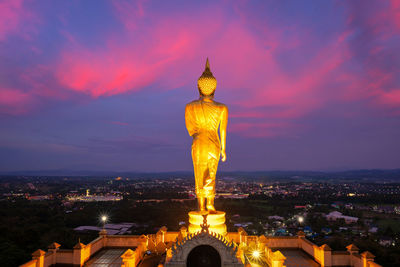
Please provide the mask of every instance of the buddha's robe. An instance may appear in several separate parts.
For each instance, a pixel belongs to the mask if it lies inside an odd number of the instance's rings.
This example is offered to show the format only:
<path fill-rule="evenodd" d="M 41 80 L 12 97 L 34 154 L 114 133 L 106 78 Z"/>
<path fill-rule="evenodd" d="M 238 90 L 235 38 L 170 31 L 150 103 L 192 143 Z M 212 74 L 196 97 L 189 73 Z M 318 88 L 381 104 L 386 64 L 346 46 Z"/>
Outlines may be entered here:
<path fill-rule="evenodd" d="M 217 169 L 221 151 L 221 144 L 218 133 L 218 129 L 222 119 L 227 119 L 227 107 L 222 104 L 209 99 L 205 100 L 201 98 L 186 105 L 185 116 L 186 125 L 189 135 L 193 137 L 192 148 L 191 152 L 194 168 L 196 193 L 197 197 L 215 197 L 215 181 Z"/>

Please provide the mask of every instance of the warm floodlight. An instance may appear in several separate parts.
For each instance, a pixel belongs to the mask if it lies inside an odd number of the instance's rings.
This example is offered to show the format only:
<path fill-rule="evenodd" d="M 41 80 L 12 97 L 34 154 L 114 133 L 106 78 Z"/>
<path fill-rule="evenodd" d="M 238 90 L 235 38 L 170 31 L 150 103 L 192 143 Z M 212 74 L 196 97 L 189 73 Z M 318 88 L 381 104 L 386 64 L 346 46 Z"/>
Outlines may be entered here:
<path fill-rule="evenodd" d="M 101 223 L 102 221 L 103 227 L 104 228 L 106 223 L 108 219 L 108 216 L 106 215 L 101 215 L 100 218 Z"/>
<path fill-rule="evenodd" d="M 299 223 L 303 223 L 304 221 L 304 217 L 300 216 L 299 215 L 298 220 Z"/>
<path fill-rule="evenodd" d="M 256 259 L 257 259 L 261 256 L 260 251 L 256 250 L 255 249 L 252 253 L 252 257 Z"/>
<path fill-rule="evenodd" d="M 101 215 L 100 219 L 103 225 L 103 230 L 104 230 L 106 222 L 107 222 L 108 218 L 106 215 Z"/>

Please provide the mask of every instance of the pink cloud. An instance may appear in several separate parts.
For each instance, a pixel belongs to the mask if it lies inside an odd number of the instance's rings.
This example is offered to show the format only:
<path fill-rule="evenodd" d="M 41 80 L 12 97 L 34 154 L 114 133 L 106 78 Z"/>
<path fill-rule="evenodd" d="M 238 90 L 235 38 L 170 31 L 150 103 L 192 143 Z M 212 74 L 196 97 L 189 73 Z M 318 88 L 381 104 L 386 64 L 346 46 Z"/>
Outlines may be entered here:
<path fill-rule="evenodd" d="M 232 118 L 263 118 L 265 117 L 265 113 L 261 112 L 253 111 L 248 111 L 246 112 L 233 112 L 235 113 L 230 112 L 229 117 Z"/>
<path fill-rule="evenodd" d="M 385 104 L 399 106 L 400 104 L 400 89 L 394 89 L 394 90 L 383 92 L 380 96 L 380 100 Z"/>
<path fill-rule="evenodd" d="M 261 121 L 252 126 L 260 129 L 265 134 L 267 128 L 280 127 L 269 120 L 277 118 L 287 120 L 303 117 L 319 109 L 334 98 L 332 93 L 326 91 L 327 82 L 340 77 L 340 82 L 346 85 L 342 91 L 335 92 L 336 95 L 349 95 L 346 89 L 356 83 L 352 75 L 345 76 L 346 70 L 340 68 L 352 57 L 348 45 L 348 38 L 353 34 L 352 30 L 343 31 L 336 36 L 329 45 L 323 46 L 312 52 L 306 50 L 309 54 L 303 66 L 290 75 L 285 68 L 281 66 L 279 56 L 292 49 L 303 50 L 317 38 L 311 35 L 303 40 L 298 36 L 299 29 L 292 28 L 293 35 L 282 34 L 286 29 L 265 26 L 261 30 L 261 35 L 253 31 L 246 23 L 246 14 L 241 14 L 243 21 L 232 21 L 217 8 L 206 16 L 201 14 L 190 18 L 182 12 L 167 18 L 153 14 L 150 18 L 143 5 L 129 4 L 123 2 L 115 5 L 116 14 L 125 27 L 123 43 L 118 34 L 107 34 L 107 43 L 94 49 L 82 46 L 71 34 L 67 34 L 69 40 L 73 40 L 63 49 L 56 71 L 56 76 L 61 84 L 68 89 L 95 97 L 112 95 L 138 91 L 156 83 L 162 85 L 164 90 L 181 86 L 195 85 L 195 80 L 201 72 L 201 66 L 193 64 L 206 55 L 210 56 L 212 68 L 220 84 L 218 90 L 231 90 L 231 103 L 238 107 L 233 113 L 233 117 L 245 119 L 255 118 Z M 250 127 L 249 122 L 233 121 L 232 126 L 236 132 L 243 131 L 246 125 Z M 136 26 L 143 19 L 151 19 L 151 29 L 141 29 Z M 199 69 L 197 76 L 191 77 L 181 75 L 188 66 L 192 69 Z M 265 112 L 254 111 L 263 107 L 272 109 Z M 135 16 L 126 16 L 128 10 Z"/>
<path fill-rule="evenodd" d="M 145 15 L 144 6 L 146 0 L 141 0 L 133 2 L 131 1 L 121 0 L 123 1 L 114 1 L 113 4 L 114 7 L 118 17 L 120 18 L 126 28 L 126 29 L 131 31 L 137 29 L 137 20 L 141 18 Z"/>
<path fill-rule="evenodd" d="M 0 88 L 0 114 L 16 115 L 20 115 L 26 113 L 29 109 L 31 105 L 34 100 L 31 94 L 26 93 L 21 91 L 17 89 L 5 88 Z"/>
<path fill-rule="evenodd" d="M 64 90 L 59 86 L 58 82 L 54 79 L 52 71 L 50 67 L 45 65 L 37 65 L 21 70 L 21 74 L 15 75 L 18 83 L 14 84 L 8 80 L 5 79 L 0 86 L 0 114 L 17 115 L 25 115 L 39 108 L 43 107 L 47 100 L 51 102 L 58 100 L 64 100 L 71 99 L 72 95 L 70 91 Z"/>
<path fill-rule="evenodd" d="M 400 29 L 400 1 L 396 0 L 391 0 L 390 2 L 389 13 L 395 26 L 396 26 L 399 31 Z"/>
<path fill-rule="evenodd" d="M 160 19 L 155 21 L 150 31 L 145 30 L 130 32 L 131 29 L 127 26 L 129 30 L 124 32 L 122 37 L 111 33 L 103 47 L 96 49 L 89 48 L 78 44 L 78 41 L 69 34 L 63 33 L 72 41 L 64 48 L 56 68 L 56 77 L 62 85 L 69 89 L 96 97 L 113 95 L 128 92 L 135 92 L 162 80 L 162 85 L 168 87 L 163 89 L 175 88 L 188 82 L 190 78 L 182 75 L 188 60 L 194 56 L 197 48 L 201 45 L 199 34 L 207 32 L 202 26 L 185 17 L 178 19 Z M 123 15 L 123 21 L 129 24 L 126 19 Z M 171 34 L 171 29 L 174 29 L 174 34 Z M 188 20 L 185 25 L 181 22 Z"/>
<path fill-rule="evenodd" d="M 32 12 L 32 11 L 27 8 L 24 0 L 14 0 L 10 1 L 0 1 L 0 41 L 4 41 L 8 35 L 13 34 L 17 34 L 22 36 L 25 38 L 29 38 L 29 34 L 33 29 L 33 22 L 37 22 L 37 19 Z"/>
<path fill-rule="evenodd" d="M 400 58 L 396 52 L 394 47 L 398 46 L 398 37 L 400 34 L 400 3 L 396 1 L 388 2 L 375 2 L 361 11 L 359 10 L 357 5 L 349 5 L 350 15 L 352 19 L 348 21 L 348 28 L 355 28 L 358 32 L 353 41 L 354 48 L 352 53 L 359 58 L 362 56 L 361 64 L 363 73 L 342 73 L 340 77 L 348 90 L 345 95 L 345 100 L 369 99 L 374 109 L 389 110 L 391 114 L 398 114 L 392 110 L 400 107 L 399 103 L 397 90 L 398 86 L 398 77 L 400 73 Z"/>
<path fill-rule="evenodd" d="M 21 72 L 18 79 L 30 88 L 9 93 L 10 89 L 4 89 L 8 98 L 2 102 L 10 108 L 15 105 L 17 114 L 24 104 L 39 98 L 54 99 L 68 99 L 70 95 L 86 95 L 90 98 L 104 97 L 143 90 L 151 86 L 153 90 L 167 90 L 183 87 L 196 91 L 196 80 L 201 73 L 206 55 L 210 57 L 211 68 L 219 83 L 216 94 L 217 102 L 220 94 L 225 97 L 222 101 L 232 105 L 230 126 L 232 131 L 244 134 L 248 131 L 256 135 L 271 137 L 285 133 L 289 128 L 294 130 L 294 121 L 307 116 L 335 103 L 368 100 L 382 108 L 398 106 L 398 86 L 394 86 L 397 73 L 377 64 L 389 54 L 387 44 L 388 40 L 399 33 L 399 5 L 397 1 L 367 10 L 366 15 L 353 6 L 332 33 L 323 35 L 296 25 L 272 24 L 245 11 L 246 1 L 233 6 L 236 13 L 231 14 L 228 4 L 212 4 L 206 7 L 207 12 L 185 12 L 181 10 L 157 10 L 145 1 L 114 1 L 112 5 L 115 17 L 121 25 L 114 32 L 102 31 L 102 43 L 90 44 L 65 26 L 58 30 L 65 40 L 55 61 L 36 65 Z M 9 34 L 18 31 L 24 23 L 22 15 L 27 14 L 22 1 L 0 4 L 0 35 L 0 40 Z M 31 48 L 38 53 L 45 53 L 44 49 Z M 365 58 L 365 62 L 357 62 L 359 58 Z M 189 75 L 188 69 L 196 71 Z M 276 123 L 279 118 L 282 124 Z M 6 88 L 15 87 L 2 85 Z"/>
<path fill-rule="evenodd" d="M 239 108 L 232 115 L 236 118 L 247 118 L 260 119 L 264 121 L 255 123 L 255 127 L 265 126 L 273 119 L 279 118 L 287 123 L 292 119 L 303 117 L 309 113 L 319 109 L 332 100 L 330 93 L 326 93 L 326 82 L 336 75 L 340 68 L 350 57 L 346 41 L 350 32 L 341 34 L 330 46 L 323 47 L 310 56 L 308 62 L 293 75 L 288 75 L 287 71 L 280 66 L 278 55 L 286 52 L 285 39 L 279 35 L 279 29 L 271 30 L 268 36 L 272 44 L 270 49 L 266 50 L 258 43 L 256 38 L 242 29 L 236 34 L 240 37 L 234 43 L 239 46 L 232 50 L 242 51 L 245 56 L 241 59 L 235 58 L 236 62 L 228 64 L 229 80 L 227 78 L 228 87 L 239 87 L 234 93 L 240 97 L 234 102 Z M 262 107 L 267 108 L 262 112 L 254 110 Z M 225 45 L 221 44 L 221 54 Z M 272 123 L 270 127 L 279 127 Z M 234 129 L 238 131 L 244 125 Z M 233 124 L 242 123 L 233 121 Z M 246 121 L 246 125 L 252 125 Z"/>
<path fill-rule="evenodd" d="M 130 91 L 137 91 L 155 82 L 160 77 L 162 72 L 166 70 L 169 59 L 167 54 L 164 58 L 157 59 L 152 53 L 157 51 L 157 49 L 151 51 L 146 60 L 146 55 L 142 55 L 148 52 L 135 49 L 110 45 L 109 47 L 95 51 L 91 51 L 84 48 L 72 50 L 66 50 L 62 52 L 61 59 L 56 70 L 56 75 L 61 85 L 72 90 L 90 95 L 94 97 L 107 96 L 123 93 Z M 173 51 L 177 48 L 172 47 L 166 47 L 167 51 Z M 178 46 L 181 39 L 171 46 Z"/>

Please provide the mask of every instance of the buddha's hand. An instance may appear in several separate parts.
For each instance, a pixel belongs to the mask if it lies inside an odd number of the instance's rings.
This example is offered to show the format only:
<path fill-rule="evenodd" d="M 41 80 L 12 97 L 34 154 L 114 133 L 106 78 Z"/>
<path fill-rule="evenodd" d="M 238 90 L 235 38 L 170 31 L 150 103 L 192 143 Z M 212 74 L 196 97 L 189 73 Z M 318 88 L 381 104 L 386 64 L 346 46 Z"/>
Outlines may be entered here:
<path fill-rule="evenodd" d="M 225 151 L 221 151 L 221 158 L 222 162 L 225 162 L 226 160 L 226 152 Z"/>

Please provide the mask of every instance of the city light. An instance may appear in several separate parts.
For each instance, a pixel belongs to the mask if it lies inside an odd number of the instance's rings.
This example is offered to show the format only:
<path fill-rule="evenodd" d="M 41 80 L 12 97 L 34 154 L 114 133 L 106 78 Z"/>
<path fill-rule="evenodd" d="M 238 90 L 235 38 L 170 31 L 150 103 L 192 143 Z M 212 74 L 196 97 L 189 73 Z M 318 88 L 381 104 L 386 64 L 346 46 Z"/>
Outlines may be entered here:
<path fill-rule="evenodd" d="M 299 223 L 303 223 L 304 221 L 304 217 L 300 216 L 299 215 L 298 220 Z"/>

